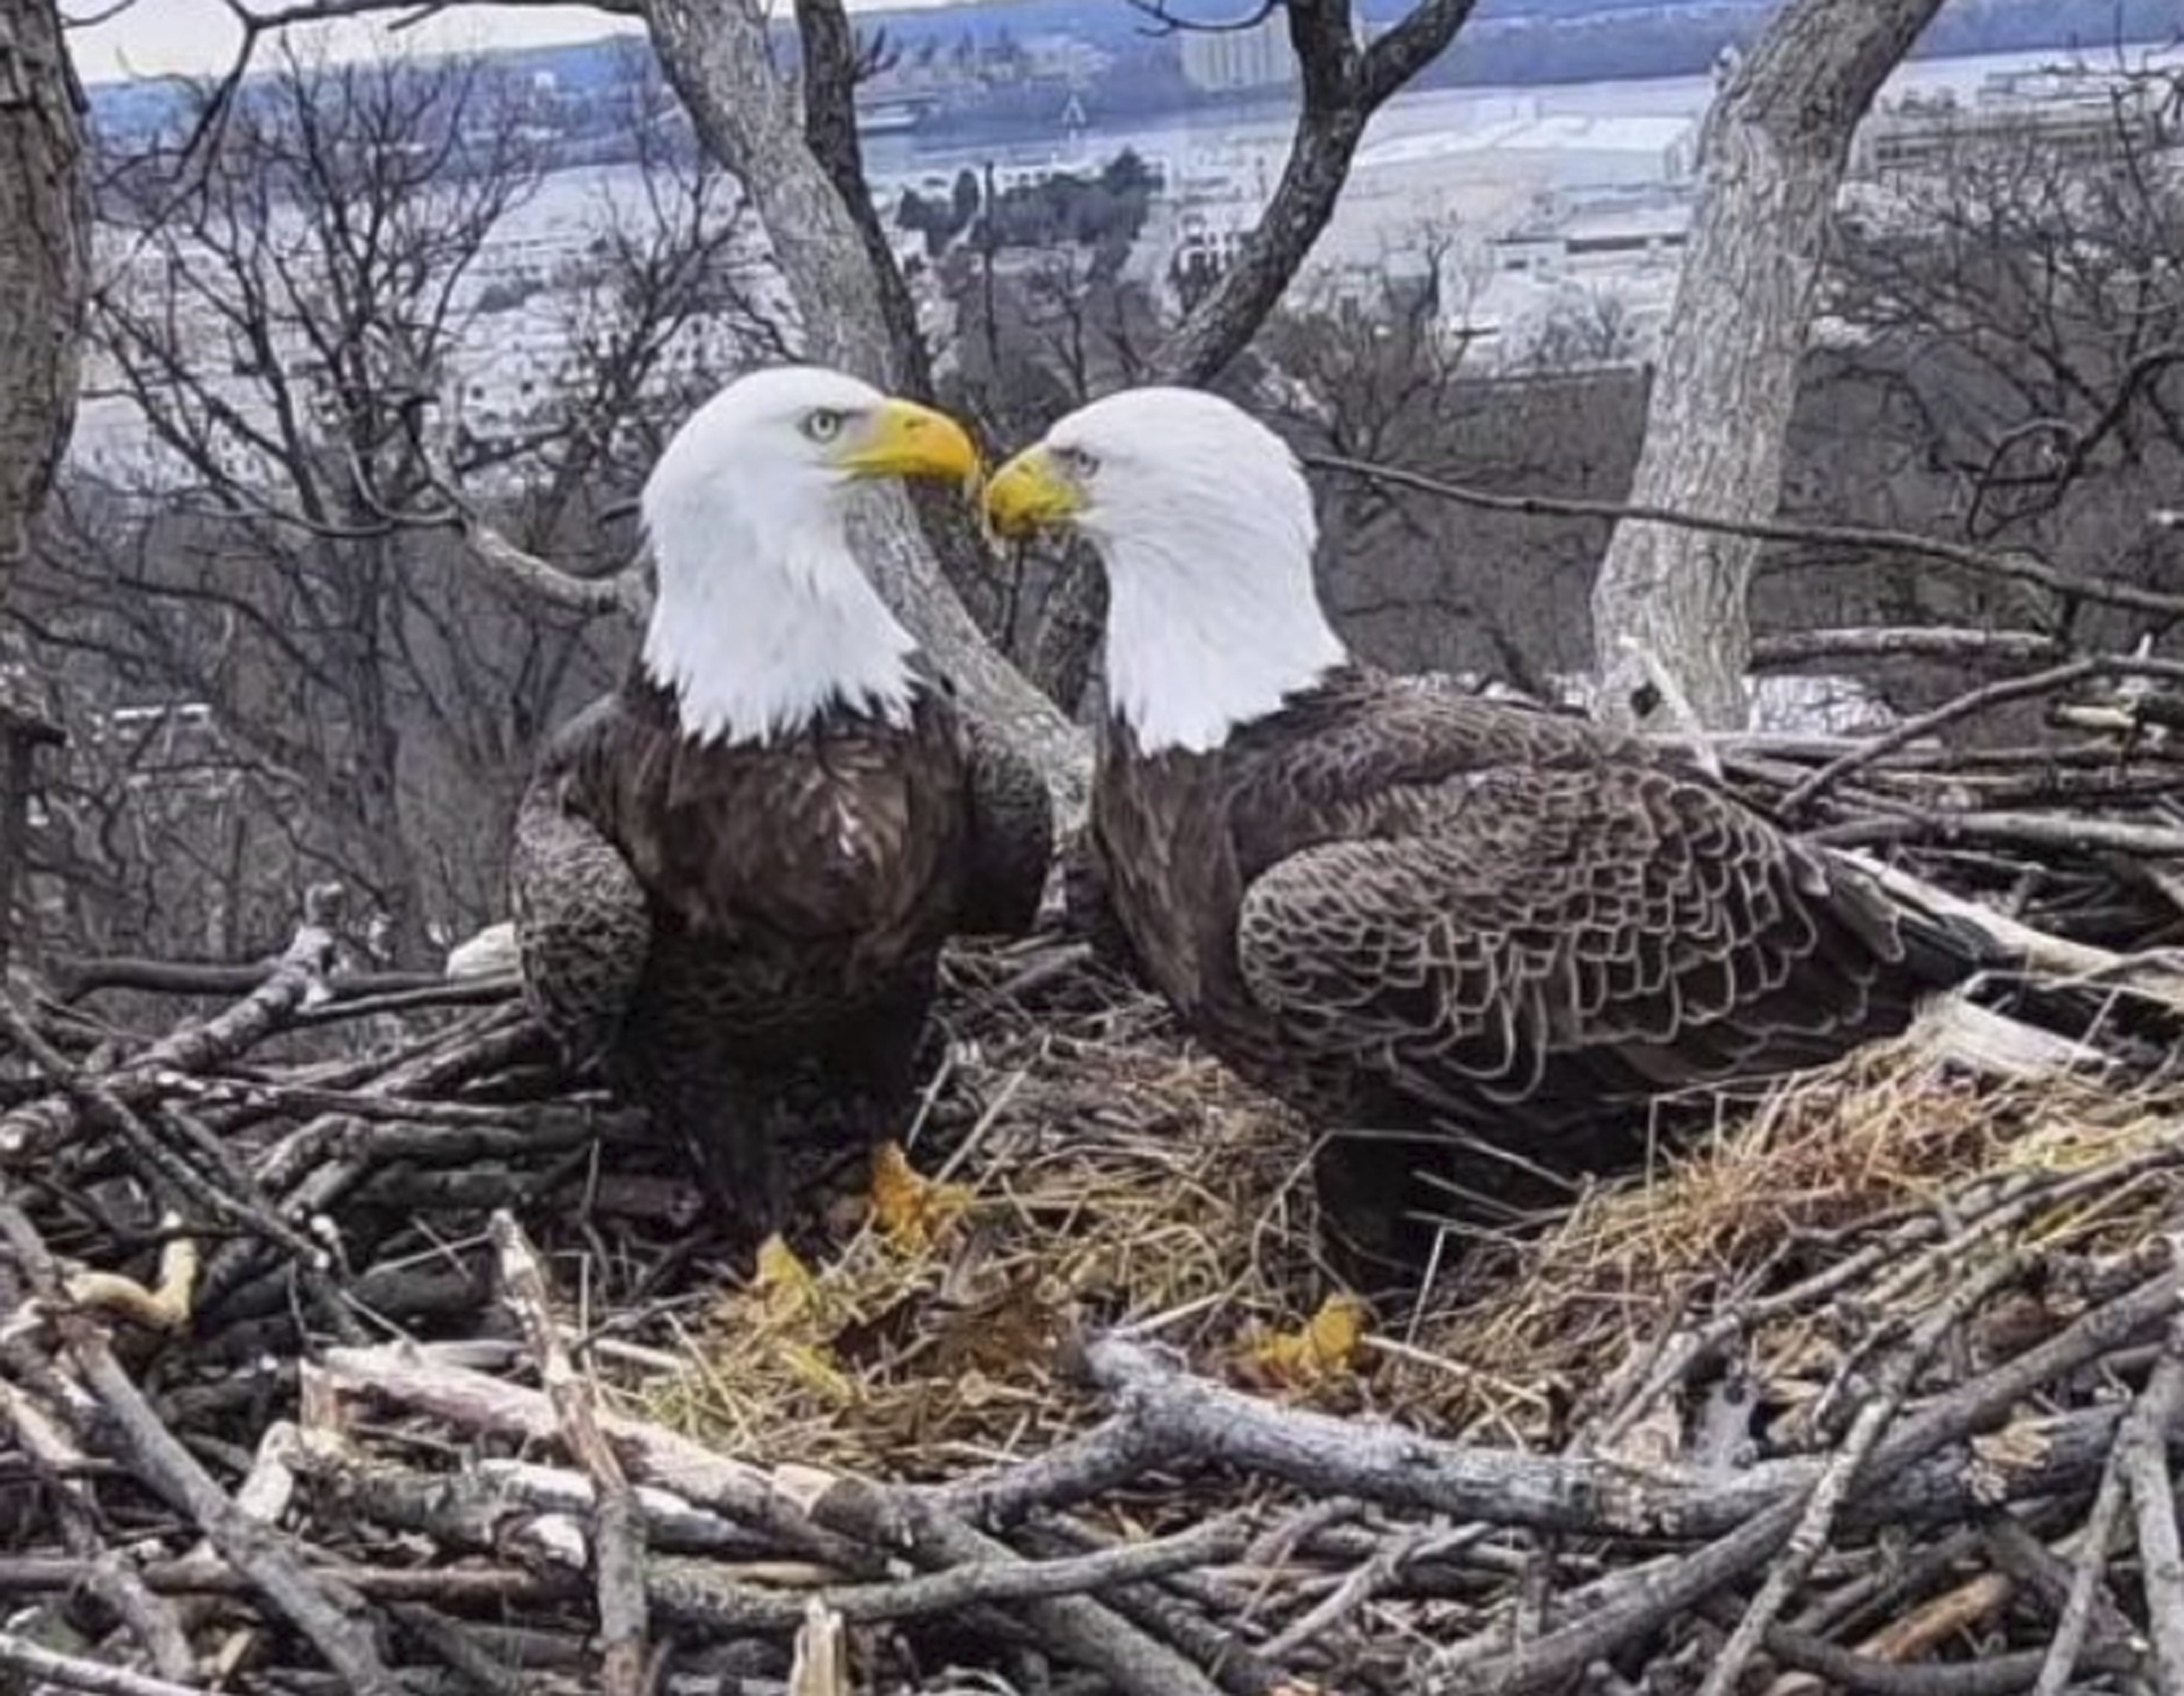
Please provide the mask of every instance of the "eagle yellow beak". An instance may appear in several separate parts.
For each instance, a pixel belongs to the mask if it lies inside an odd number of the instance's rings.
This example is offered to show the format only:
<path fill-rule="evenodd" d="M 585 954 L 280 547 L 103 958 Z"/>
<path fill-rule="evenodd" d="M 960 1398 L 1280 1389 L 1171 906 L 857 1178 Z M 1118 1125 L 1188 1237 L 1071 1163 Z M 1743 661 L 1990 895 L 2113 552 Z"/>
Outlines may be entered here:
<path fill-rule="evenodd" d="M 983 465 L 980 455 L 962 426 L 945 414 L 905 399 L 891 398 L 872 410 L 836 459 L 838 468 L 855 477 L 925 476 L 974 487 Z"/>
<path fill-rule="evenodd" d="M 1083 499 L 1078 490 L 1059 470 L 1049 452 L 1036 445 L 1020 453 L 1004 465 L 988 486 L 983 501 L 988 525 L 996 534 L 1013 540 L 1028 537 L 1042 527 L 1063 524 L 1082 511 Z"/>

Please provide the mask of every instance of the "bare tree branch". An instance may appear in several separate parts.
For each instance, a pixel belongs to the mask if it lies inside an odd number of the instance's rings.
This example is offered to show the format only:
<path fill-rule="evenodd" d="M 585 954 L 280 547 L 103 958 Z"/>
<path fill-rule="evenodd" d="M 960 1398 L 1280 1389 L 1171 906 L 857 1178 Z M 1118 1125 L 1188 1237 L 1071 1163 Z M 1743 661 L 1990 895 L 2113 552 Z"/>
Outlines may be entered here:
<path fill-rule="evenodd" d="M 1719 514 L 1638 501 L 1614 502 L 1551 496 L 1507 495 L 1477 489 L 1401 467 L 1373 464 L 1328 454 L 1303 454 L 1306 464 L 1486 509 L 1530 514 L 1600 518 L 1751 542 L 1802 544 L 1911 555 L 1986 576 L 2034 584 L 2066 602 L 2090 602 L 2172 618 L 2184 616 L 2184 596 L 2142 588 L 2133 584 L 2074 577 L 2024 552 L 1988 548 L 1903 531 L 1856 525 L 1809 523 Z"/>
<path fill-rule="evenodd" d="M 1281 297 L 1332 216 L 1366 126 L 1379 106 L 1447 47 L 1470 14 L 1476 0 L 1425 0 L 1367 48 L 1361 48 L 1349 0 L 1286 0 L 1290 35 L 1301 71 L 1301 102 L 1282 178 L 1234 264 L 1152 356 L 1151 381 L 1201 384 L 1221 374 L 1245 347 Z"/>

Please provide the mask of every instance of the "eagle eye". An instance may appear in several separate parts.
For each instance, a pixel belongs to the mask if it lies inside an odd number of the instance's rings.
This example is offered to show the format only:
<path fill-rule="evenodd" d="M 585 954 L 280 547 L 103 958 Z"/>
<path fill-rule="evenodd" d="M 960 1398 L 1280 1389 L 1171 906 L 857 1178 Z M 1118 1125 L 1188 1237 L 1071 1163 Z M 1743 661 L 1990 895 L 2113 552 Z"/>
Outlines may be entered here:
<path fill-rule="evenodd" d="M 1089 480 L 1098 471 L 1100 462 L 1096 456 L 1080 448 L 1063 446 L 1052 449 L 1053 459 L 1061 470 L 1080 482 Z"/>
<path fill-rule="evenodd" d="M 847 419 L 847 414 L 839 409 L 820 408 L 808 412 L 801 421 L 800 427 L 803 434 L 814 442 L 824 444 L 836 439 Z"/>

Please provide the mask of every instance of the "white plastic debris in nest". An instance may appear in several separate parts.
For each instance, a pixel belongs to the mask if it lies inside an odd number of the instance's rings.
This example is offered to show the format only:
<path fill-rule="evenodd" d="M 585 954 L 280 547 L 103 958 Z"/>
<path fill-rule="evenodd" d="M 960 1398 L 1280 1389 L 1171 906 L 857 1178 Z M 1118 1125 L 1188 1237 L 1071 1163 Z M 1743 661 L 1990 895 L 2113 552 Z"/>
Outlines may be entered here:
<path fill-rule="evenodd" d="M 519 967 L 512 921 L 504 920 L 479 931 L 448 952 L 443 968 L 444 975 L 450 979 L 475 979 L 514 973 Z"/>

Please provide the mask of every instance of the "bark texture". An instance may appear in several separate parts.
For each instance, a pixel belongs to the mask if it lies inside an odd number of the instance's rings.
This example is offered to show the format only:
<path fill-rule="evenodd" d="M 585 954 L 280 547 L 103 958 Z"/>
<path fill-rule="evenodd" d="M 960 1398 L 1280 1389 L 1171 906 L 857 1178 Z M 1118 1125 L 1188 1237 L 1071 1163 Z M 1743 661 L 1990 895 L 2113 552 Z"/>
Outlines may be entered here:
<path fill-rule="evenodd" d="M 748 0 L 649 0 L 645 11 L 657 53 L 708 147 L 745 189 L 797 305 L 808 356 L 893 388 L 918 384 L 917 355 L 905 355 L 891 331 L 879 272 L 858 221 L 808 137 L 796 96 L 772 59 L 764 14 Z M 962 691 L 971 706 L 1000 725 L 1039 763 L 1053 787 L 1065 825 L 1082 816 L 1089 772 L 1089 740 L 989 643 L 945 576 L 900 491 L 875 489 L 853 532 L 861 556 L 880 592 Z"/>
<path fill-rule="evenodd" d="M 1700 192 L 1667 342 L 1652 390 L 1646 438 L 1634 477 L 1633 502 L 1737 519 L 1771 518 L 1779 500 L 1785 442 L 1849 142 L 1882 83 L 1940 7 L 1942 0 L 1790 0 L 1719 92 L 1700 139 Z M 1591 603 L 1602 715 L 1629 728 L 1669 728 L 1680 711 L 1677 694 L 1707 727 L 1740 727 L 1747 717 L 1744 680 L 1751 648 L 1747 592 L 1759 545 L 1743 540 L 1627 520 L 1613 534 Z"/>
<path fill-rule="evenodd" d="M 77 389 L 80 333 L 87 275 L 90 212 L 82 170 L 83 100 L 68 60 L 53 0 L 0 0 L 0 596 L 27 546 L 28 530 L 47 495 L 72 431 Z"/>

